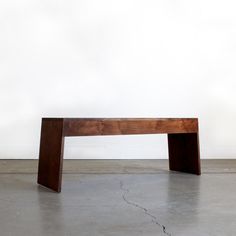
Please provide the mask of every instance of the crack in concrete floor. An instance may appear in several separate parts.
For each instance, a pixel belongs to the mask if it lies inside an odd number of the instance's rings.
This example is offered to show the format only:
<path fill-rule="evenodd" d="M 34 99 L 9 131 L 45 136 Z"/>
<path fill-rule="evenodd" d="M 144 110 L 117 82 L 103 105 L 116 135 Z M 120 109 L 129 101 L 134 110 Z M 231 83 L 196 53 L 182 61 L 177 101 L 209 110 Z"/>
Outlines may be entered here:
<path fill-rule="evenodd" d="M 122 196 L 123 199 L 127 204 L 137 208 L 141 210 L 145 213 L 145 215 L 149 216 L 151 218 L 152 222 L 153 223 L 159 226 L 160 228 L 161 226 L 162 232 L 166 235 L 171 236 L 173 235 L 166 230 L 166 226 L 162 224 L 158 221 L 157 217 L 149 213 L 148 209 L 136 203 L 132 202 L 129 200 L 128 200 L 126 196 L 130 191 L 129 189 L 125 188 L 124 187 L 123 181 L 120 181 L 120 189 L 124 192 Z"/>

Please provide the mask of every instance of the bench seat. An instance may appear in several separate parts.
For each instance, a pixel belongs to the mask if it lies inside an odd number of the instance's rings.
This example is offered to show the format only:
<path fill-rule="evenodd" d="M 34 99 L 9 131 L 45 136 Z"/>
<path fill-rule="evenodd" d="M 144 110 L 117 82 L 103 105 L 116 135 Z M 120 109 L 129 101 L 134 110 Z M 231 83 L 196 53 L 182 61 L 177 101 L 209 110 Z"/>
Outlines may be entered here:
<path fill-rule="evenodd" d="M 62 172 L 63 160 L 64 138 L 71 136 L 86 136 L 109 135 L 126 135 L 149 134 L 167 134 L 168 138 L 169 162 L 169 169 L 175 171 L 190 173 L 199 175 L 201 174 L 200 165 L 199 139 L 198 122 L 198 118 L 43 118 L 42 121 L 38 173 L 38 184 L 48 188 L 57 192 L 61 192 Z"/>

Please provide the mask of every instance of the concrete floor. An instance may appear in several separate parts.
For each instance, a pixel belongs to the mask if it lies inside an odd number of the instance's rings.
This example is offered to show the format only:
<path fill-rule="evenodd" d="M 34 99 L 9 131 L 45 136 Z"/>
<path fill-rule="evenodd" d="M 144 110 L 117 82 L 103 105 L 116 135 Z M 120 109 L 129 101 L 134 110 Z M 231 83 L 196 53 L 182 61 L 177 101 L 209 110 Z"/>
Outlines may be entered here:
<path fill-rule="evenodd" d="M 206 236 L 235 236 L 236 232 L 236 172 L 228 172 L 223 168 L 221 173 L 217 166 L 217 171 L 207 172 L 200 176 L 170 172 L 164 170 L 155 174 L 146 173 L 142 174 L 64 174 L 62 194 L 57 194 L 36 185 L 36 174 L 26 173 L 0 173 L 0 236 L 50 236 L 54 235 L 61 236 L 142 236 L 156 236 L 160 235 L 177 236 Z"/>
<path fill-rule="evenodd" d="M 78 174 L 122 174 L 126 173 L 131 174 L 148 174 L 165 173 L 168 169 L 168 159 L 150 159 L 128 160 L 127 159 L 113 160 L 109 159 L 109 160 L 78 159 L 77 160 L 65 159 L 63 165 L 63 173 Z M 5 160 L 3 158 L 0 162 L 0 173 L 37 173 L 38 164 L 38 160 Z M 201 159 L 201 165 L 202 173 L 236 173 L 236 159 Z"/>

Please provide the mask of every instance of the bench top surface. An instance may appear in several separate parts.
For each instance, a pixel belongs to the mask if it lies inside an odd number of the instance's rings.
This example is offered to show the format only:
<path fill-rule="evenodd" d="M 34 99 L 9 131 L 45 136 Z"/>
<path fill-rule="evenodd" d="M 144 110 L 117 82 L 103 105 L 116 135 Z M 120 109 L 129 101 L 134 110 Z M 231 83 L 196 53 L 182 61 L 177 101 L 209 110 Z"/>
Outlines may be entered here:
<path fill-rule="evenodd" d="M 117 135 L 140 134 L 160 134 L 165 133 L 169 134 L 180 133 L 194 133 L 198 132 L 198 118 L 43 118 L 43 122 L 50 124 L 54 123 L 59 123 L 63 128 L 63 132 L 64 136 L 81 136 L 104 135 Z"/>
<path fill-rule="evenodd" d="M 90 117 L 78 117 L 80 118 L 74 117 L 44 117 L 41 119 L 54 120 L 58 119 L 71 120 L 88 120 L 95 121 L 93 120 L 102 121 L 146 121 L 150 120 L 151 121 L 155 120 L 158 121 L 158 120 L 163 121 L 180 121 L 184 120 L 188 121 L 193 120 L 198 120 L 198 118 L 153 118 L 155 117 L 148 118 L 144 117 L 146 118 L 115 118 L 117 117 L 108 118 L 96 117 L 98 118 Z"/>

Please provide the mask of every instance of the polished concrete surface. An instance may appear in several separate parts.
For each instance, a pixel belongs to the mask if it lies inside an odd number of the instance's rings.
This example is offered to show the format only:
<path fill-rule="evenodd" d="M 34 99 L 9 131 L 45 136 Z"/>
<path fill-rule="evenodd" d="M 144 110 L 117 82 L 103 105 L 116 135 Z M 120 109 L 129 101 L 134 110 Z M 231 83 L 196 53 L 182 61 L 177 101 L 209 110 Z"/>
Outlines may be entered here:
<path fill-rule="evenodd" d="M 14 174 L 0 173 L 0 236 L 50 236 L 54 235 L 61 236 L 152 236 L 164 235 L 173 236 L 228 236 L 235 236 L 236 232 L 236 174 L 228 172 L 206 173 L 200 176 L 165 171 L 154 174 L 65 174 L 63 178 L 63 186 L 61 195 L 36 185 L 36 174 Z"/>
<path fill-rule="evenodd" d="M 168 159 L 134 159 L 130 160 L 124 159 L 108 159 L 110 160 L 104 159 L 99 160 L 87 159 L 76 159 L 78 160 L 65 159 L 63 165 L 63 173 L 90 174 L 101 174 L 108 173 L 112 174 L 129 173 L 129 174 L 134 173 L 136 174 L 141 173 L 152 174 L 161 173 L 165 173 L 168 169 Z M 0 159 L 0 173 L 36 173 L 38 166 L 38 160 L 13 160 L 15 159 L 8 160 Z M 201 161 L 202 173 L 236 173 L 236 159 L 203 159 Z"/>

